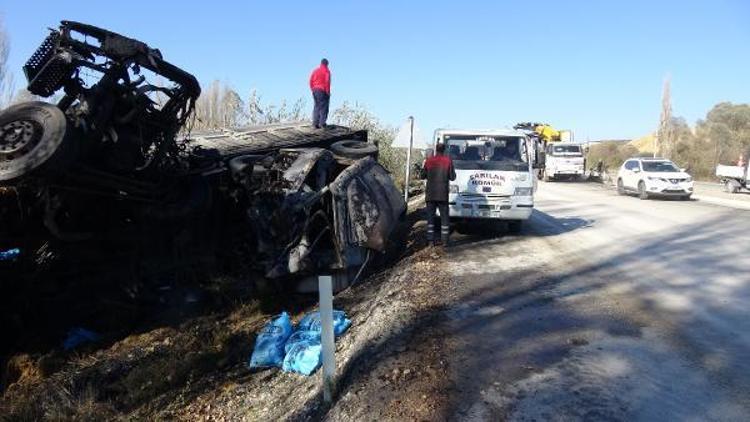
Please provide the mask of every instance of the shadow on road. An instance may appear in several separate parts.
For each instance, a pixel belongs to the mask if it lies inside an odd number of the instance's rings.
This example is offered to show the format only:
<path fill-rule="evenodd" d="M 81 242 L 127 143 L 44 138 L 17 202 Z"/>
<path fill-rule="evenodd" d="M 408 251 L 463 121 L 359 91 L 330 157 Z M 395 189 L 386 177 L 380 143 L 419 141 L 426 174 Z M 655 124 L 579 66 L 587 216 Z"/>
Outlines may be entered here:
<path fill-rule="evenodd" d="M 740 259 L 745 242 L 735 228 L 742 220 L 729 213 L 704 223 L 687 226 L 669 233 L 623 241 L 614 253 L 602 253 L 601 248 L 576 250 L 575 255 L 588 258 L 582 262 L 573 260 L 552 268 L 528 267 L 522 271 L 497 271 L 477 263 L 474 272 L 452 279 L 453 291 L 458 293 L 451 306 L 426 312 L 401 329 L 391 332 L 345 365 L 339 392 L 345 395 L 373 374 L 383 358 L 394 356 L 393 345 L 406 343 L 415 349 L 435 338 L 442 339 L 448 359 L 446 382 L 439 385 L 447 398 L 439 410 L 443 420 L 474 418 L 494 420 L 505 419 L 529 396 L 548 397 L 547 410 L 562 419 L 625 419 L 664 416 L 682 419 L 697 415 L 725 415 L 739 407 L 741 413 L 750 411 L 741 394 L 750 388 L 750 364 L 746 358 L 750 344 L 750 283 L 747 258 Z M 468 259 L 483 242 L 508 245 L 508 260 L 525 252 L 518 250 L 524 238 L 507 236 L 493 239 L 472 236 L 452 251 L 454 261 Z M 581 360 L 573 370 L 557 369 L 546 372 L 580 349 L 585 349 L 607 365 L 598 369 Z M 657 343 L 640 340 L 647 326 L 666 330 L 669 338 Z M 552 219 L 559 233 L 589 226 L 591 222 Z M 508 392 L 508 388 L 521 380 L 530 380 L 531 390 Z M 623 340 L 623 346 L 599 346 L 601 337 Z M 679 355 L 664 351 L 664 347 L 679 347 Z M 551 217 L 541 212 L 535 216 L 549 222 Z M 368 406 L 387 406 L 375 399 Z M 502 248 L 493 248 L 487 252 L 497 254 Z M 588 384 L 577 385 L 578 376 Z M 542 237 L 555 232 L 543 231 Z"/>
<path fill-rule="evenodd" d="M 745 241 L 735 229 L 742 219 L 728 214 L 704 223 L 684 227 L 671 233 L 631 240 L 608 257 L 599 249 L 577 251 L 575 255 L 589 257 L 581 267 L 573 260 L 552 268 L 528 268 L 521 272 L 477 271 L 453 280 L 465 293 L 448 313 L 450 320 L 443 335 L 452 340 L 451 354 L 456 360 L 452 370 L 455 391 L 443 414 L 448 419 L 470 417 L 505 418 L 526 393 L 551 400 L 550 411 L 562 418 L 630 419 L 635 413 L 652 417 L 660 414 L 679 419 L 696 414 L 708 415 L 708 409 L 721 415 L 736 414 L 738 402 L 743 413 L 750 411 L 750 407 L 741 394 L 750 388 L 750 364 L 745 357 L 750 351 L 750 277 L 747 272 L 749 261 L 741 255 Z M 666 331 L 683 356 L 676 356 L 663 352 L 665 345 L 637 342 L 640 355 L 628 354 L 626 350 L 594 350 L 602 360 L 621 362 L 622 373 L 604 375 L 591 385 L 575 387 L 577 377 L 588 376 L 557 369 L 551 376 L 564 379 L 558 382 L 531 383 L 534 391 L 522 391 L 520 396 L 502 396 L 508 385 L 541 372 L 568 357 L 574 348 L 586 346 L 598 336 L 637 339 L 642 335 L 642 328 L 652 325 Z M 685 359 L 686 364 L 673 364 L 679 374 L 661 371 L 663 360 Z M 670 386 L 675 375 L 685 384 L 676 394 Z M 633 394 L 627 388 L 643 388 L 649 395 Z M 720 393 L 704 391 L 712 385 L 724 386 Z M 560 388 L 584 388 L 574 394 Z M 581 366 L 580 371 L 593 371 L 591 367 Z"/>

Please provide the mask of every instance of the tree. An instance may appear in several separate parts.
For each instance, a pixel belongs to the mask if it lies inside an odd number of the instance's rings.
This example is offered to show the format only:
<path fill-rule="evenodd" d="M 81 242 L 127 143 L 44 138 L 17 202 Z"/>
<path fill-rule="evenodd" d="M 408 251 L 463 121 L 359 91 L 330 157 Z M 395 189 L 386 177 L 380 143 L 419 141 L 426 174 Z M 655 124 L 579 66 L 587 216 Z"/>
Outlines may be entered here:
<path fill-rule="evenodd" d="M 301 98 L 297 99 L 290 107 L 286 100 L 282 100 L 279 106 L 271 104 L 264 104 L 261 97 L 256 90 L 252 90 L 247 103 L 247 108 L 248 124 L 253 125 L 258 125 L 285 122 L 296 122 L 303 121 L 306 115 L 305 110 L 305 101 Z"/>
<path fill-rule="evenodd" d="M 196 103 L 196 122 L 194 127 L 198 129 L 216 129 L 237 127 L 243 124 L 246 120 L 244 112 L 244 103 L 239 94 L 227 85 L 215 79 L 207 88 L 203 89 L 201 95 Z"/>
<path fill-rule="evenodd" d="M 659 127 L 657 132 L 655 154 L 661 156 L 668 158 L 671 156 L 674 145 L 674 134 L 672 124 L 671 88 L 670 77 L 667 76 L 664 82 L 662 96 L 662 104 Z"/>
<path fill-rule="evenodd" d="M 405 149 L 392 147 L 392 143 L 396 136 L 397 131 L 396 128 L 383 124 L 378 118 L 363 106 L 357 103 L 353 105 L 346 101 L 342 106 L 333 111 L 331 120 L 336 124 L 350 127 L 359 130 L 367 130 L 369 140 L 377 144 L 379 148 L 379 161 L 391 174 L 398 186 L 403 186 L 404 182 L 404 169 L 406 162 L 406 153 Z M 421 157 L 413 157 L 413 160 L 418 161 Z"/>
<path fill-rule="evenodd" d="M 13 98 L 15 89 L 15 86 L 12 73 L 7 72 L 7 61 L 10 50 L 10 40 L 1 17 L 0 20 L 0 108 L 4 108 L 8 106 Z"/>
<path fill-rule="evenodd" d="M 698 122 L 696 130 L 697 136 L 712 146 L 713 158 L 711 165 L 736 161 L 740 153 L 746 153 L 750 147 L 750 104 L 733 104 L 729 102 L 723 102 L 714 106 L 707 114 L 705 119 Z"/>

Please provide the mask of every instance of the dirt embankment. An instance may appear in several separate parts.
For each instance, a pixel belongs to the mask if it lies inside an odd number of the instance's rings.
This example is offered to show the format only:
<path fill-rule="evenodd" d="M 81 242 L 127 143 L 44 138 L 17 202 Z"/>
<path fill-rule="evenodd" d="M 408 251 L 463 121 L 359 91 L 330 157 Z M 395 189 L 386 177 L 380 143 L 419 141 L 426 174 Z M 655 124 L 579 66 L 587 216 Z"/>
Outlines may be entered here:
<path fill-rule="evenodd" d="M 354 324 L 337 343 L 338 398 L 331 409 L 322 405 L 319 373 L 309 377 L 272 370 L 252 372 L 246 366 L 258 330 L 277 309 L 268 310 L 256 300 L 246 300 L 163 324 L 151 322 L 123 336 L 106 337 L 102 341 L 84 346 L 72 353 L 55 349 L 44 353 L 16 353 L 7 362 L 4 383 L 6 387 L 0 400 L 0 419 L 17 420 L 69 419 L 86 420 L 123 419 L 232 420 L 291 420 L 439 419 L 445 401 L 447 362 L 441 336 L 434 330 L 443 314 L 439 311 L 449 299 L 448 276 L 442 267 L 443 251 L 424 246 L 418 212 L 411 214 L 412 232 L 406 254 L 397 263 L 339 294 L 334 301 L 335 308 L 346 310 Z M 308 298 L 280 304 L 297 318 L 312 308 L 312 300 Z M 227 292 L 219 289 L 202 293 L 226 296 Z M 236 282 L 226 282 L 229 291 L 236 291 Z"/>

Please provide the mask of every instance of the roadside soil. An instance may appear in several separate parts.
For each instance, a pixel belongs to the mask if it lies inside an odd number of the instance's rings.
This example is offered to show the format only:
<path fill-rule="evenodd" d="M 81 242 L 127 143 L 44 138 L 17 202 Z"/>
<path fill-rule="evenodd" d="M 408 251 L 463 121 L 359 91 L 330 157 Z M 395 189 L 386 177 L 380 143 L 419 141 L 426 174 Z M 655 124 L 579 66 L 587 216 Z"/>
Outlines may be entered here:
<path fill-rule="evenodd" d="M 412 209 L 408 219 L 410 232 L 405 251 L 396 262 L 335 296 L 334 308 L 345 310 L 354 324 L 337 342 L 337 385 L 335 405 L 327 408 L 322 401 L 320 371 L 309 377 L 276 370 L 251 371 L 246 367 L 258 330 L 281 309 L 290 312 L 295 321 L 314 308 L 315 297 L 258 298 L 248 287 L 249 280 L 235 277 L 208 277 L 208 281 L 166 289 L 155 295 L 156 306 L 135 306 L 130 313 L 122 311 L 121 302 L 104 298 L 90 313 L 78 313 L 81 327 L 95 327 L 101 338 L 70 351 L 62 351 L 60 329 L 43 331 L 45 338 L 39 341 L 21 341 L 4 358 L 3 391 L 0 400 L 0 420 L 254 420 L 433 420 L 441 417 L 450 391 L 445 375 L 449 368 L 442 335 L 438 331 L 450 295 L 448 274 L 443 267 L 444 250 L 426 246 L 420 209 Z M 64 315 L 66 302 L 85 292 L 75 291 L 61 296 L 61 302 L 46 301 Z M 85 296 L 95 296 L 92 289 Z"/>

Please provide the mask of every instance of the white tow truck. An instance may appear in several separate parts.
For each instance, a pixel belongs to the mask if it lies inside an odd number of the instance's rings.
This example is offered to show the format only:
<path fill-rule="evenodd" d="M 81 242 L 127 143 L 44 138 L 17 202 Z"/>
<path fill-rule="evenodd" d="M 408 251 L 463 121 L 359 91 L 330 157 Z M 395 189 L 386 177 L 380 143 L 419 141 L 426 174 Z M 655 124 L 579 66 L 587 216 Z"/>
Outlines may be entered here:
<path fill-rule="evenodd" d="M 738 193 L 742 188 L 750 190 L 749 174 L 750 170 L 749 166 L 746 164 L 741 166 L 718 165 L 716 169 L 716 174 L 721 180 L 724 185 L 725 191 L 731 193 Z"/>
<path fill-rule="evenodd" d="M 544 182 L 565 178 L 577 180 L 583 177 L 585 172 L 585 161 L 583 147 L 581 144 L 563 142 L 549 143 L 546 148 L 543 175 Z"/>
<path fill-rule="evenodd" d="M 520 231 L 523 221 L 530 217 L 533 209 L 534 180 L 530 155 L 531 142 L 523 132 L 509 129 L 487 130 L 470 130 L 438 129 L 435 133 L 435 144 L 445 144 L 445 151 L 452 158 L 456 174 L 456 180 L 451 182 L 449 197 L 449 212 L 451 220 L 457 222 L 467 222 L 479 220 L 503 220 L 507 222 L 509 231 L 516 233 Z"/>

